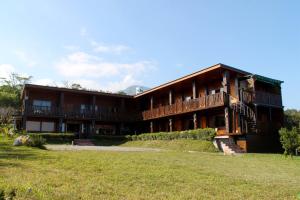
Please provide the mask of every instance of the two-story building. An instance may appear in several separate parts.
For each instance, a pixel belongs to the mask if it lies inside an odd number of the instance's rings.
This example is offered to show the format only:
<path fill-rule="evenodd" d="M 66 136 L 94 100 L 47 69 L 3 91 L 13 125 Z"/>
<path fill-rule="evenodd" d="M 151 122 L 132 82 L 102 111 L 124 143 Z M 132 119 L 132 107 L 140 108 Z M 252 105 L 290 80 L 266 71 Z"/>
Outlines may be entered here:
<path fill-rule="evenodd" d="M 265 150 L 272 151 L 278 147 L 278 130 L 283 124 L 283 109 L 281 91 L 281 81 L 257 75 L 222 64 L 218 64 L 169 82 L 133 96 L 108 93 L 43 86 L 27 84 L 24 88 L 22 98 L 23 102 L 22 111 L 22 128 L 28 131 L 47 132 L 75 132 L 87 136 L 94 134 L 117 134 L 140 133 L 164 131 L 177 131 L 209 127 L 217 129 L 217 138 L 229 137 L 233 139 L 238 146 L 247 151 L 261 151 Z"/>

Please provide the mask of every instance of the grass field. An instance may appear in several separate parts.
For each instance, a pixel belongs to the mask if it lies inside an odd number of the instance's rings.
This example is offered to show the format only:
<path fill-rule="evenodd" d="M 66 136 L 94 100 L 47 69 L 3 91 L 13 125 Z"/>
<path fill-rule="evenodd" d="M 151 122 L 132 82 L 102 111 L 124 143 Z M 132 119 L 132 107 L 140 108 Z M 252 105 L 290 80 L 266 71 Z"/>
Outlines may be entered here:
<path fill-rule="evenodd" d="M 239 156 L 224 156 L 219 153 L 188 152 L 184 151 L 140 152 L 126 152 L 66 151 L 50 151 L 24 147 L 11 147 L 12 141 L 0 137 L 0 188 L 7 190 L 11 188 L 17 189 L 17 199 L 150 199 L 281 199 L 297 199 L 297 195 L 300 191 L 300 157 L 294 159 L 286 158 L 281 155 L 268 154 L 250 154 Z M 131 142 L 123 146 L 153 146 L 140 142 Z M 175 144 L 170 144 L 172 150 Z"/>

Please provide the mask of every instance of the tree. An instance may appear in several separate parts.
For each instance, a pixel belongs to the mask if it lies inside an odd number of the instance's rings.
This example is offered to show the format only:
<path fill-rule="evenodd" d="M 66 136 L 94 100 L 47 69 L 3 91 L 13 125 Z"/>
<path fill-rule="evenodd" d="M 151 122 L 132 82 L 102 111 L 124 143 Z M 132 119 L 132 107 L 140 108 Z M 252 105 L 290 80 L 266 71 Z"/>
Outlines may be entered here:
<path fill-rule="evenodd" d="M 27 76 L 29 77 L 18 75 L 17 73 L 13 73 L 7 78 L 0 78 L 0 106 L 3 107 L 9 107 L 18 108 L 20 105 L 20 100 L 21 92 L 25 84 L 30 83 L 32 76 Z"/>
<path fill-rule="evenodd" d="M 86 89 L 83 87 L 78 83 L 71 83 L 67 81 L 62 81 L 62 85 L 63 84 L 65 88 L 74 89 L 78 89 L 78 90 L 82 89 Z"/>
<path fill-rule="evenodd" d="M 300 131 L 295 127 L 293 127 L 292 130 L 288 130 L 287 128 L 281 128 L 279 131 L 280 137 L 280 141 L 284 150 L 284 155 L 288 155 L 293 156 L 297 148 L 299 148 L 300 144 L 298 133 Z"/>
<path fill-rule="evenodd" d="M 300 128 L 300 111 L 299 111 L 295 109 L 289 109 L 284 112 L 285 116 L 285 127 L 289 128 L 290 129 L 294 128 L 292 127 L 296 127 Z"/>
<path fill-rule="evenodd" d="M 71 89 L 76 89 L 81 90 L 79 89 L 84 89 L 81 85 L 77 83 L 73 83 L 71 86 Z"/>

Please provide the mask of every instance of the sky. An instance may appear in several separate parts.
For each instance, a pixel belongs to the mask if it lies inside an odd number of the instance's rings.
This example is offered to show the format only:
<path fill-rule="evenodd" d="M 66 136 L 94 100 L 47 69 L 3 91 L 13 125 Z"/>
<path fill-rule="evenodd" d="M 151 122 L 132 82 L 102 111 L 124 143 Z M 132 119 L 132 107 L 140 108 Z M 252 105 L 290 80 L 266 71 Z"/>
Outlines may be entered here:
<path fill-rule="evenodd" d="M 188 74 L 218 63 L 222 63 L 254 73 L 282 80 L 283 101 L 285 108 L 293 108 L 300 109 L 300 65 L 300 1 L 254 0 L 247 1 L 229 0 L 181 0 L 128 0 L 124 1 L 109 0 L 105 1 L 77 0 L 53 0 L 33 1 L 1 0 L 0 5 L 0 77 L 6 77 L 12 72 L 27 76 L 33 76 L 32 82 L 36 84 L 62 86 L 63 82 L 78 83 L 87 88 L 115 92 L 132 85 L 143 85 L 149 87 L 153 87 Z"/>

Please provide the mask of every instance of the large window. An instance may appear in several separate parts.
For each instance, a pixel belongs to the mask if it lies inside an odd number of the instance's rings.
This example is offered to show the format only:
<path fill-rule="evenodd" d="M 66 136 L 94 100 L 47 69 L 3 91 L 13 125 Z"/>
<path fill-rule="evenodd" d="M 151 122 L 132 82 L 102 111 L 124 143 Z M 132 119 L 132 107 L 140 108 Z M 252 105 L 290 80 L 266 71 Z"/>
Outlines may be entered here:
<path fill-rule="evenodd" d="M 38 112 L 49 111 L 51 110 L 51 101 L 41 100 L 33 100 L 33 108 L 34 112 Z"/>

